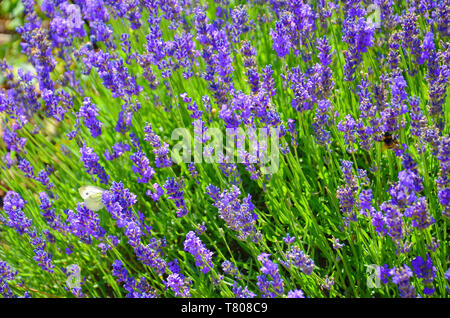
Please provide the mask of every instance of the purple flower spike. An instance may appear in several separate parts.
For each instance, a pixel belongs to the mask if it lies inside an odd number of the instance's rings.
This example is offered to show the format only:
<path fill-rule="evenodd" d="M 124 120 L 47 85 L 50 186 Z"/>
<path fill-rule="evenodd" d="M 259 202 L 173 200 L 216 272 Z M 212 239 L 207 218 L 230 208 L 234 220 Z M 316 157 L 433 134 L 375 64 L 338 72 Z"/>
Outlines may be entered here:
<path fill-rule="evenodd" d="M 208 273 L 214 266 L 212 262 L 212 257 L 213 253 L 206 248 L 199 237 L 196 236 L 195 232 L 190 231 L 186 236 L 184 243 L 184 250 L 194 256 L 196 266 L 200 268 L 203 273 Z"/>

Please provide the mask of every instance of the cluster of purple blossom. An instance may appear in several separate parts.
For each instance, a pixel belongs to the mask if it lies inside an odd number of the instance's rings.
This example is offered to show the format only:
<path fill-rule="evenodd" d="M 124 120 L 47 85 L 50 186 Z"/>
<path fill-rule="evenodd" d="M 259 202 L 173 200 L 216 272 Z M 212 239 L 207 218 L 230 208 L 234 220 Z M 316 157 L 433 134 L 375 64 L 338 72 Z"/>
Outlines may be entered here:
<path fill-rule="evenodd" d="M 311 275 L 314 268 L 314 261 L 307 255 L 298 247 L 294 245 L 291 245 L 289 250 L 284 254 L 286 261 L 280 261 L 284 266 L 288 268 L 299 269 L 303 273 L 307 275 Z"/>
<path fill-rule="evenodd" d="M 262 297 L 273 297 L 278 296 L 284 293 L 284 281 L 281 277 L 279 272 L 278 265 L 269 259 L 270 254 L 264 253 L 258 256 L 257 259 L 262 265 L 260 269 L 262 274 L 257 277 L 257 285 Z"/>
<path fill-rule="evenodd" d="M 12 298 L 19 297 L 13 293 L 9 285 L 9 282 L 11 282 L 15 280 L 17 276 L 18 272 L 13 270 L 5 261 L 0 260 L 0 295 L 5 298 Z M 27 292 L 26 291 L 23 297 L 25 298 L 29 298 L 32 296 Z"/>
<path fill-rule="evenodd" d="M 68 209 L 64 211 L 64 214 L 56 214 L 53 204 L 54 203 L 46 192 L 39 193 L 41 214 L 50 228 L 64 235 L 71 233 L 81 241 L 86 244 L 93 244 L 94 242 L 99 242 L 97 245 L 103 254 L 117 245 L 120 241 L 113 235 L 106 235 L 106 231 L 100 224 L 100 218 L 98 214 L 87 208 L 84 203 L 78 203 L 75 211 Z M 49 238 L 54 236 L 46 229 L 44 233 L 48 241 L 55 241 Z M 65 220 L 62 219 L 62 215 L 66 216 Z M 107 239 L 111 240 L 111 244 L 107 242 Z"/>
<path fill-rule="evenodd" d="M 208 273 L 214 266 L 212 262 L 212 257 L 213 253 L 207 249 L 200 239 L 200 238 L 196 236 L 195 232 L 191 231 L 187 233 L 186 238 L 184 242 L 184 249 L 189 253 L 194 256 L 196 266 L 200 268 L 203 273 Z"/>
<path fill-rule="evenodd" d="M 406 264 L 400 267 L 389 268 L 389 266 L 385 265 L 379 268 L 379 272 L 380 280 L 386 285 L 391 277 L 392 282 L 397 286 L 401 297 L 406 298 L 415 298 L 417 292 L 411 282 L 411 279 L 415 273 L 417 278 L 422 280 L 424 287 L 423 293 L 427 296 L 431 295 L 435 292 L 435 288 L 433 286 L 433 282 L 436 276 L 436 269 L 433 265 L 430 257 L 427 253 L 426 260 L 420 256 L 418 256 L 411 261 L 413 270 Z"/>
<path fill-rule="evenodd" d="M 373 222 L 377 232 L 381 235 L 387 235 L 391 237 L 401 252 L 408 252 L 411 246 L 410 243 L 403 242 L 410 229 L 405 217 L 411 220 L 412 227 L 424 230 L 431 226 L 435 221 L 431 215 L 428 207 L 427 198 L 423 196 L 419 196 L 423 189 L 422 178 L 419 174 L 416 164 L 408 153 L 404 152 L 402 155 L 402 163 L 405 170 L 400 171 L 398 175 L 399 181 L 393 184 L 390 188 L 388 192 L 391 198 L 388 202 L 383 202 L 380 206 L 380 212 L 374 212 Z"/>
<path fill-rule="evenodd" d="M 184 196 L 184 180 L 176 180 L 175 178 L 169 177 L 164 184 L 163 187 L 170 200 L 173 200 L 177 208 L 176 213 L 177 217 L 182 217 L 188 214 L 188 210 L 185 203 Z M 157 192 L 158 194 L 158 189 Z"/>
<path fill-rule="evenodd" d="M 52 255 L 45 250 L 46 242 L 33 224 L 33 220 L 26 216 L 23 210 L 27 202 L 17 193 L 13 191 L 8 191 L 3 201 L 3 205 L 4 215 L 0 214 L 0 222 L 4 223 L 9 227 L 15 230 L 21 236 L 25 234 L 29 237 L 30 244 L 34 247 L 34 255 L 33 260 L 46 272 L 53 273 L 54 266 L 52 263 Z"/>
<path fill-rule="evenodd" d="M 82 106 L 80 107 L 75 120 L 75 129 L 67 134 L 68 139 L 74 139 L 77 135 L 81 127 L 81 118 L 84 118 L 84 123 L 86 127 L 89 130 L 92 137 L 95 138 L 101 135 L 102 131 L 102 123 L 97 119 L 98 113 L 98 109 L 95 104 L 92 103 L 90 98 L 86 97 L 83 102 Z"/>
<path fill-rule="evenodd" d="M 349 161 L 343 160 L 341 162 L 341 168 L 345 182 L 345 186 L 339 186 L 337 190 L 337 196 L 340 202 L 340 206 L 341 212 L 344 217 L 344 221 L 347 226 L 349 222 L 356 222 L 357 218 L 354 208 L 356 200 L 356 194 L 359 188 L 358 185 L 357 180 L 353 173 L 352 168 L 353 163 Z"/>
<path fill-rule="evenodd" d="M 127 297 L 130 298 L 156 298 L 156 293 L 148 283 L 144 277 L 142 277 L 137 281 L 132 277 L 130 276 L 128 271 L 120 260 L 115 260 L 112 265 L 113 271 L 112 270 L 113 275 L 117 278 L 117 281 L 123 284 L 123 288 L 128 292 Z"/>
<path fill-rule="evenodd" d="M 118 228 L 124 228 L 124 234 L 128 239 L 128 243 L 133 249 L 139 261 L 148 266 L 155 269 L 160 274 L 164 273 L 166 269 L 166 262 L 163 258 L 163 253 L 161 249 L 165 244 L 165 240 L 159 240 L 155 237 L 151 237 L 151 227 L 144 223 L 144 215 L 138 211 L 138 217 L 133 211 L 133 206 L 137 201 L 136 196 L 123 186 L 123 182 L 113 182 L 110 189 L 103 193 L 102 200 L 107 210 L 115 220 Z M 149 244 L 144 243 L 144 237 L 148 237 Z"/>
<path fill-rule="evenodd" d="M 371 23 L 365 1 L 309 1 L 293 0 L 253 1 L 252 6 L 263 6 L 269 15 L 259 16 L 258 22 L 272 24 L 262 29 L 251 17 L 252 7 L 230 4 L 227 0 L 213 2 L 217 17 L 212 16 L 202 1 L 168 0 L 117 1 L 107 0 L 23 0 L 25 23 L 18 28 L 22 53 L 26 55 L 34 72 L 17 71 L 5 62 L 0 61 L 0 68 L 6 88 L 0 90 L 1 133 L 3 170 L 9 173 L 16 166 L 27 179 L 38 181 L 41 216 L 50 229 L 41 230 L 27 212 L 29 197 L 10 190 L 4 195 L 0 223 L 28 240 L 34 253 L 33 259 L 42 270 L 54 273 L 53 255 L 49 251 L 57 251 L 55 234 L 98 247 L 103 256 L 121 243 L 102 222 L 104 217 L 82 204 L 57 214 L 55 206 L 62 205 L 55 184 L 61 175 L 52 176 L 53 167 L 42 168 L 36 176 L 29 151 L 43 128 L 40 124 L 57 120 L 58 133 L 77 143 L 81 165 L 92 181 L 105 184 L 102 200 L 108 215 L 122 232 L 140 264 L 151 268 L 176 297 L 190 297 L 192 281 L 187 273 L 182 274 L 176 258 L 169 262 L 166 239 L 157 237 L 141 209 L 136 185 L 153 186 L 144 193 L 153 200 L 152 206 L 165 208 L 169 199 L 176 207 L 177 222 L 191 222 L 196 210 L 188 195 L 191 188 L 182 175 L 187 171 L 201 189 L 211 198 L 220 218 L 244 246 L 247 242 L 261 267 L 255 284 L 246 286 L 234 260 L 222 262 L 222 272 L 233 280 L 232 293 L 237 297 L 256 297 L 251 288 L 258 288 L 261 297 L 305 298 L 301 288 L 285 292 L 289 283 L 281 271 L 300 271 L 311 278 L 316 263 L 289 235 L 283 239 L 289 248 L 279 254 L 278 264 L 271 260 L 261 230 L 269 226 L 258 200 L 266 195 L 271 176 L 264 176 L 261 170 L 265 163 L 260 155 L 269 145 L 257 142 L 255 152 L 246 152 L 244 140 L 239 138 L 238 129 L 275 128 L 281 139 L 289 132 L 291 142 L 280 149 L 289 166 L 283 170 L 295 175 L 297 167 L 291 165 L 301 155 L 309 155 L 298 142 L 311 134 L 318 146 L 318 154 L 329 161 L 341 139 L 345 141 L 342 158 L 352 157 L 355 161 L 341 160 L 343 183 L 331 195 L 337 198 L 347 231 L 361 219 L 369 220 L 379 238 L 394 243 L 397 252 L 407 256 L 421 237 L 426 237 L 427 250 L 407 264 L 380 267 L 380 279 L 397 285 L 401 297 L 414 297 L 422 291 L 413 282 L 414 275 L 424 286 L 423 295 L 434 295 L 437 270 L 432 261 L 440 241 L 427 230 L 450 217 L 450 142 L 445 124 L 450 64 L 450 54 L 447 1 L 374 1 L 381 14 L 378 26 Z M 208 142 L 208 124 L 234 129 L 233 141 L 243 162 L 236 164 L 222 154 L 217 165 L 221 172 L 214 181 L 193 164 L 174 166 L 162 127 L 159 136 L 155 131 L 155 119 L 161 114 L 171 120 L 188 119 L 200 144 Z M 382 154 L 377 146 L 387 136 L 392 137 L 396 149 L 386 157 L 403 165 L 396 182 L 390 184 L 386 196 L 375 197 L 366 171 L 352 166 Z M 204 222 L 195 232 L 187 228 L 183 250 L 194 257 L 196 266 L 219 286 L 225 281 L 223 276 L 215 277 L 215 254 L 198 237 L 207 230 Z M 156 297 L 157 293 L 144 276 L 133 279 L 122 260 L 115 259 L 111 271 L 130 297 Z M 0 261 L 0 295 L 14 297 L 9 285 L 18 276 L 6 262 Z M 271 64 L 260 65 L 265 53 L 253 33 L 266 30 L 276 58 Z M 130 164 L 135 179 L 115 175 L 113 164 Z M 341 38 L 337 40 L 331 16 L 343 14 Z M 239 196 L 251 182 L 265 190 L 259 195 Z M 419 94 L 412 79 L 423 74 L 428 91 Z M 418 156 L 424 161 L 422 169 L 406 144 L 416 142 Z M 155 108 L 144 114 L 145 100 L 154 92 Z M 116 34 L 114 28 L 117 19 L 133 32 Z M 332 236 L 333 249 L 343 253 L 345 244 Z M 335 278 L 326 276 L 321 289 L 331 290 Z M 203 155 L 210 159 L 215 154 L 212 147 L 205 147 Z M 41 132 L 46 142 L 39 146 L 46 147 L 51 136 Z M 93 78 L 92 91 L 82 82 Z M 338 49 L 341 41 L 344 48 L 343 63 Z M 436 179 L 428 169 L 429 165 L 438 172 Z M 75 247 L 68 245 L 65 254 L 70 255 Z M 102 142 L 113 139 L 105 149 L 101 148 Z M 282 78 L 283 90 L 278 89 L 278 77 Z M 256 142 L 256 134 L 250 133 L 250 142 Z M 70 132 L 61 132 L 62 127 L 73 127 Z M 82 297 L 81 288 L 72 293 Z M 432 210 L 439 205 L 440 216 Z M 403 4 L 406 10 L 396 12 Z M 342 102 L 342 95 L 351 96 Z M 398 146 L 398 139 L 407 143 Z"/>
<path fill-rule="evenodd" d="M 162 143 L 160 137 L 156 134 L 154 132 L 151 125 L 147 123 L 144 129 L 145 135 L 144 140 L 150 142 L 153 148 L 153 151 L 155 155 L 155 165 L 157 168 L 168 167 L 172 166 L 172 161 L 168 156 L 169 150 L 168 146 L 169 146 L 166 142 Z"/>
<path fill-rule="evenodd" d="M 100 157 L 96 154 L 92 148 L 88 147 L 84 144 L 80 149 L 80 155 L 81 153 L 80 160 L 84 163 L 84 167 L 87 173 L 92 176 L 95 175 L 100 179 L 100 182 L 106 185 L 109 181 L 109 176 L 106 172 L 104 167 L 99 163 Z M 92 177 L 93 181 L 97 181 L 95 177 Z"/>
<path fill-rule="evenodd" d="M 48 190 L 54 188 L 54 184 L 49 180 L 49 176 L 52 171 L 52 169 L 49 165 L 49 169 L 41 169 L 38 174 L 37 177 L 34 172 L 34 168 L 28 160 L 24 158 L 20 158 L 17 165 L 17 168 L 23 172 L 25 176 L 26 177 L 39 182 Z"/>
<path fill-rule="evenodd" d="M 249 195 L 241 201 L 239 198 L 241 192 L 239 188 L 233 185 L 231 189 L 220 192 L 220 189 L 210 184 L 206 189 L 207 193 L 214 202 L 214 206 L 218 208 L 220 218 L 224 220 L 229 228 L 237 232 L 237 237 L 241 240 L 246 240 L 250 237 L 252 241 L 259 241 L 261 238 L 261 234 L 256 228 L 256 223 L 258 216 L 253 212 L 254 206 L 251 201 L 251 195 Z"/>

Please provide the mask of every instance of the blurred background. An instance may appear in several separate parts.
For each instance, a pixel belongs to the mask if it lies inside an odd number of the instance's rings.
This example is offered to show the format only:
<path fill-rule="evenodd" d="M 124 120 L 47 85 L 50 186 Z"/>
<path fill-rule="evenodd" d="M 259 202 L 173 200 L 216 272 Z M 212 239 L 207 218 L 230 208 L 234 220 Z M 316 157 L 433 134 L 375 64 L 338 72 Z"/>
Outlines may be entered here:
<path fill-rule="evenodd" d="M 9 64 L 15 67 L 26 66 L 26 56 L 21 54 L 20 53 L 20 38 L 14 28 L 23 24 L 23 17 L 24 9 L 21 0 L 0 0 L 0 60 L 6 59 Z M 3 84 L 3 77 L 0 73 L 0 84 Z"/>

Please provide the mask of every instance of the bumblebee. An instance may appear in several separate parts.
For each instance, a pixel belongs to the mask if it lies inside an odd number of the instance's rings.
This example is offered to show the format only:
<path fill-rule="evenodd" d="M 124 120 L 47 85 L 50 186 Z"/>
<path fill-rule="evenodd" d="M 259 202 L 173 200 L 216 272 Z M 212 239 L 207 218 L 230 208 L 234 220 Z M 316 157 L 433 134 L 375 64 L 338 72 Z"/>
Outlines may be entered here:
<path fill-rule="evenodd" d="M 385 132 L 382 139 L 383 143 L 383 148 L 386 149 L 393 149 L 398 147 L 398 143 L 389 132 Z"/>

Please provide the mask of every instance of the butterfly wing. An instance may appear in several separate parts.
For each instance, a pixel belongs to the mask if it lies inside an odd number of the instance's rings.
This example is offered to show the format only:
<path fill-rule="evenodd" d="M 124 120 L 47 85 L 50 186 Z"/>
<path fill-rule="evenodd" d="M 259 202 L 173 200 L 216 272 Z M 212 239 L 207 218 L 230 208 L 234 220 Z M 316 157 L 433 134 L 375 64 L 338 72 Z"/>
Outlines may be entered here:
<path fill-rule="evenodd" d="M 102 194 L 105 190 L 101 188 L 94 186 L 83 186 L 78 189 L 79 191 L 79 193 L 83 199 L 87 199 L 89 197 L 94 194 Z"/>
<path fill-rule="evenodd" d="M 103 208 L 104 206 L 103 202 L 102 201 L 102 194 L 100 193 L 95 193 L 85 199 L 84 202 L 87 208 L 93 211 L 97 211 Z"/>
<path fill-rule="evenodd" d="M 101 188 L 94 186 L 84 186 L 78 189 L 81 196 L 84 200 L 84 202 L 87 208 L 93 211 L 97 211 L 103 208 L 104 206 L 103 202 L 102 201 L 102 195 L 105 190 Z"/>

